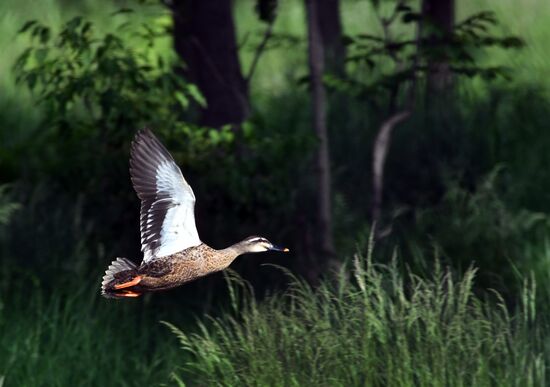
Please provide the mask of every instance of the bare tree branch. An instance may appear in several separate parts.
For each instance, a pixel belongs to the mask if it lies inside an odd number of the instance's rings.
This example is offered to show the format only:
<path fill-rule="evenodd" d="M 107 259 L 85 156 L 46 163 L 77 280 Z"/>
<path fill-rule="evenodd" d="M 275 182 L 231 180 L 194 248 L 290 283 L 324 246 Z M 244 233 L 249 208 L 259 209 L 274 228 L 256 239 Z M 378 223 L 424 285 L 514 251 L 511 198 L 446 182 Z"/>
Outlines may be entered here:
<path fill-rule="evenodd" d="M 261 56 L 268 42 L 272 35 L 273 30 L 274 20 L 269 22 L 269 23 L 262 40 L 257 48 L 250 67 L 249 72 L 245 79 L 248 85 L 249 84 L 253 76 L 258 63 Z"/>
<path fill-rule="evenodd" d="M 373 194 L 372 217 L 373 224 L 379 224 L 382 204 L 384 167 L 391 139 L 391 134 L 394 127 L 405 120 L 410 115 L 410 111 L 405 110 L 397 113 L 388 118 L 382 125 L 375 139 L 373 150 L 373 162 L 372 166 L 373 176 Z"/>

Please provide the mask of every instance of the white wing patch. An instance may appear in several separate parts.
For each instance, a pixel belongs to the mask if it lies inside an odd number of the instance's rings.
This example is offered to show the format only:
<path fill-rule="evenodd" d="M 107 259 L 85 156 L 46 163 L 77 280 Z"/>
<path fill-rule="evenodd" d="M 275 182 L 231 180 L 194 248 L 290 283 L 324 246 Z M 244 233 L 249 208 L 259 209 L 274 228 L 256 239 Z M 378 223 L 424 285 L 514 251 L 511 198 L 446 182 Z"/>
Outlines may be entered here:
<path fill-rule="evenodd" d="M 201 244 L 196 227 L 194 213 L 195 196 L 191 188 L 183 178 L 180 171 L 179 175 L 175 174 L 173 168 L 174 164 L 169 162 L 163 162 L 157 169 L 157 189 L 161 192 L 168 192 L 170 199 L 160 199 L 171 201 L 171 208 L 167 210 L 163 222 L 160 233 L 160 245 L 155 252 L 155 257 L 161 257 L 173 254 L 187 248 Z"/>
<path fill-rule="evenodd" d="M 143 261 L 147 262 L 155 258 L 174 254 L 187 248 L 201 244 L 196 227 L 194 213 L 195 196 L 191 188 L 182 175 L 180 170 L 168 152 L 149 130 L 144 130 L 137 134 L 132 149 L 131 165 L 130 169 L 135 190 L 142 201 L 141 212 L 141 239 L 144 256 Z"/>

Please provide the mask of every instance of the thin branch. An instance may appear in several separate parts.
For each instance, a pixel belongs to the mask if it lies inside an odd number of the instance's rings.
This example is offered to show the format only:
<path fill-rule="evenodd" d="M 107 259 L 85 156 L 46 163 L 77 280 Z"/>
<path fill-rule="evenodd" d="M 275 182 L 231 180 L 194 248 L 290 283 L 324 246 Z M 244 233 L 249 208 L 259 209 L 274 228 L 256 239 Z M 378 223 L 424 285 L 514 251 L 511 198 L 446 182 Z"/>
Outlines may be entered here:
<path fill-rule="evenodd" d="M 399 14 L 399 9 L 405 4 L 406 0 L 399 0 L 394 8 L 392 16 L 391 14 L 386 20 L 388 25 L 392 24 L 394 22 L 396 18 Z"/>
<path fill-rule="evenodd" d="M 250 36 L 250 31 L 247 31 L 244 36 L 242 40 L 237 46 L 237 50 L 240 51 L 248 42 L 248 40 Z"/>
<path fill-rule="evenodd" d="M 383 32 L 385 41 L 392 41 L 390 34 L 389 27 L 395 20 L 399 13 L 399 9 L 405 2 L 405 0 L 401 0 L 396 3 L 393 12 L 390 16 L 386 18 L 381 15 L 378 8 L 375 7 L 375 11 L 374 13 L 379 22 L 382 27 Z"/>
<path fill-rule="evenodd" d="M 253 76 L 260 58 L 268 42 L 272 35 L 273 30 L 274 20 L 269 22 L 269 23 L 262 40 L 257 48 L 249 70 L 249 72 L 245 80 L 248 84 L 251 80 Z"/>

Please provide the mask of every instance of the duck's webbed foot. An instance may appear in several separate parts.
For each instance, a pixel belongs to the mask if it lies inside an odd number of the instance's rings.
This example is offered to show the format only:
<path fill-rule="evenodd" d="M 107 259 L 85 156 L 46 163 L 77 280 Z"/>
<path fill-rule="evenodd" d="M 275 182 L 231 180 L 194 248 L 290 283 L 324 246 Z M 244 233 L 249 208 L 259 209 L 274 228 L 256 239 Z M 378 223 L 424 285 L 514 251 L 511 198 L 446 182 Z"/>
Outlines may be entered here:
<path fill-rule="evenodd" d="M 122 290 L 122 291 L 114 293 L 115 296 L 118 297 L 127 297 L 132 298 L 141 296 L 142 293 L 136 292 L 129 290 Z"/>
<path fill-rule="evenodd" d="M 143 278 L 142 276 L 138 275 L 131 280 L 123 283 L 117 284 L 112 287 L 116 290 L 118 290 L 128 288 L 136 285 L 140 283 Z"/>

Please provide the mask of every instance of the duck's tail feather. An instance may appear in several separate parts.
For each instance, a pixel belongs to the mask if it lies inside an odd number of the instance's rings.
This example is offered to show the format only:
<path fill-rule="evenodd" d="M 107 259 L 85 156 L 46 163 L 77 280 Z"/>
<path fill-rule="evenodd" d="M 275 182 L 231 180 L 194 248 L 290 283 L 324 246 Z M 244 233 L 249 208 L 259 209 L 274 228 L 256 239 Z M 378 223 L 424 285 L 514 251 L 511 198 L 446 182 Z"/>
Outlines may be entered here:
<path fill-rule="evenodd" d="M 120 298 L 125 296 L 123 295 L 114 288 L 115 285 L 137 276 L 137 266 L 131 261 L 125 258 L 118 257 L 112 262 L 107 269 L 103 278 L 101 289 L 102 296 L 109 298 Z"/>

